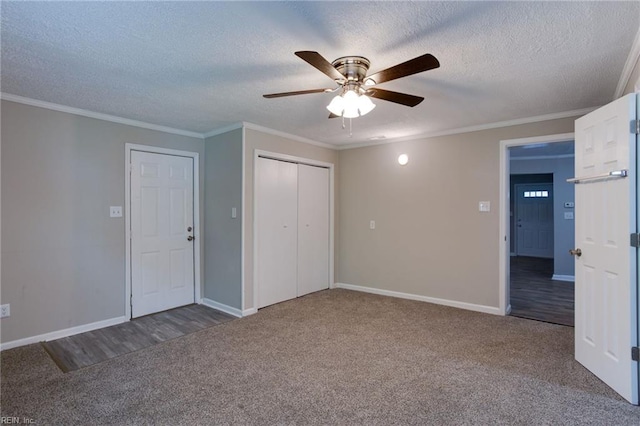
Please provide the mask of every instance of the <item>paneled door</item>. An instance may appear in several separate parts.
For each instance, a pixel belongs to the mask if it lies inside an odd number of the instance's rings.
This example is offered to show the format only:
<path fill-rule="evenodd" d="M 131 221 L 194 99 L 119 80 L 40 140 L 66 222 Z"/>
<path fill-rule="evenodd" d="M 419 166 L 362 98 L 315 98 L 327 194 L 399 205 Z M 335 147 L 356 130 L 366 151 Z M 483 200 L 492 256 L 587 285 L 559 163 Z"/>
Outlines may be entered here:
<path fill-rule="evenodd" d="M 298 171 L 298 296 L 329 288 L 329 172 L 327 168 L 298 164 Z"/>
<path fill-rule="evenodd" d="M 297 227 L 298 229 L 297 204 L 298 164 L 259 157 L 256 166 L 256 222 L 257 254 L 258 308 L 259 308 L 297 297 Z"/>
<path fill-rule="evenodd" d="M 634 93 L 615 101 L 577 120 L 575 132 L 575 171 L 577 179 L 575 190 L 575 249 L 571 251 L 575 258 L 575 359 L 630 402 L 638 404 L 638 363 L 632 359 L 632 348 L 638 345 L 637 289 L 637 249 L 630 246 L 630 233 L 638 233 L 636 209 L 636 159 L 637 135 L 630 128 L 630 122 L 636 120 L 637 101 Z M 628 177 L 624 177 L 624 171 L 628 171 Z"/>
<path fill-rule="evenodd" d="M 195 301 L 194 271 L 193 158 L 137 151 L 131 151 L 131 158 L 131 297 L 132 317 L 137 317 L 189 304 Z"/>
<path fill-rule="evenodd" d="M 553 184 L 515 184 L 516 200 L 516 252 L 517 256 L 526 256 L 546 258 L 554 258 L 554 247 L 553 230 L 554 226 L 553 201 Z"/>

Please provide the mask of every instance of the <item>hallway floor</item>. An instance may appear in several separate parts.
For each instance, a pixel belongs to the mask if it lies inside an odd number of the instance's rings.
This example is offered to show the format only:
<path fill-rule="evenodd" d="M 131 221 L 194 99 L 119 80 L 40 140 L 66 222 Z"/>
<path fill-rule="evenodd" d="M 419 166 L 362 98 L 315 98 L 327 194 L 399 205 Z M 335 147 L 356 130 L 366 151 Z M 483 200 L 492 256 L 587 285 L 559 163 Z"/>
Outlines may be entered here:
<path fill-rule="evenodd" d="M 513 256 L 511 260 L 511 266 L 510 299 L 512 316 L 520 317 L 569 326 L 574 326 L 574 282 L 552 280 L 553 272 L 553 259 L 548 259 L 518 256 Z"/>

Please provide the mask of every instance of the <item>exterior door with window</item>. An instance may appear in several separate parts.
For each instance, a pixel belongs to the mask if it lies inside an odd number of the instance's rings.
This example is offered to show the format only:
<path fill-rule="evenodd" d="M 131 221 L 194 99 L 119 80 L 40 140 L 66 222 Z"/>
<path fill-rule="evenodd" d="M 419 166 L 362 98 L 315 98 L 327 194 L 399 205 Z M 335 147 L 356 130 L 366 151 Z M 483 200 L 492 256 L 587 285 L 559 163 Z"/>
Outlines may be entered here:
<path fill-rule="evenodd" d="M 554 229 L 553 206 L 553 184 L 516 184 L 515 188 L 516 194 L 516 204 L 515 208 L 516 216 L 516 255 L 521 256 L 526 256 L 546 258 L 554 258 L 554 246 L 553 233 Z"/>

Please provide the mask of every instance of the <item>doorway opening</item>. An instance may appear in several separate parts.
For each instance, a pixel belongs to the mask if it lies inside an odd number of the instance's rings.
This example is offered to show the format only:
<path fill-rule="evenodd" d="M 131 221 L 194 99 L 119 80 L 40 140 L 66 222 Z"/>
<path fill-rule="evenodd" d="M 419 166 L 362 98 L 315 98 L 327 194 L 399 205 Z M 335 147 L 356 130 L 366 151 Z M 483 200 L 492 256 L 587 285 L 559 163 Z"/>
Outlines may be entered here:
<path fill-rule="evenodd" d="M 565 180 L 574 176 L 574 145 L 572 133 L 554 136 L 506 141 L 501 141 L 501 184 L 501 233 L 504 232 L 504 246 L 501 255 L 501 282 L 504 286 L 503 290 L 505 314 L 569 326 L 574 326 L 574 259 L 568 254 L 574 243 L 574 187 Z"/>
<path fill-rule="evenodd" d="M 574 283 L 568 278 L 559 280 L 555 270 L 554 211 L 554 173 L 528 174 L 513 174 L 519 169 L 518 164 L 512 164 L 510 179 L 511 234 L 510 281 L 510 295 L 511 315 L 569 326 L 574 326 Z M 563 272 L 569 272 L 567 265 L 562 265 L 558 268 L 564 268 Z M 564 197 L 573 199 L 571 194 L 566 193 Z M 566 165 L 563 163 L 556 163 L 555 167 Z M 572 221 L 565 226 L 573 226 Z M 564 201 L 569 204 L 574 201 Z"/>

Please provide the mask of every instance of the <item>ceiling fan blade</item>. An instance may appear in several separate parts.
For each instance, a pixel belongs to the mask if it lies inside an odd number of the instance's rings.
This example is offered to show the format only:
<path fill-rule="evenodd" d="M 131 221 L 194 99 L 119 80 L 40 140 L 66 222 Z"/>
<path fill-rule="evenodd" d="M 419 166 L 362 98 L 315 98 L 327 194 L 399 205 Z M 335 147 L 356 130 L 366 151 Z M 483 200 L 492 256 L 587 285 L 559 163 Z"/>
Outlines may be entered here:
<path fill-rule="evenodd" d="M 431 54 L 425 54 L 415 58 L 366 77 L 364 81 L 372 80 L 377 84 L 389 81 L 411 75 L 433 69 L 438 68 L 440 65 L 438 60 Z"/>
<path fill-rule="evenodd" d="M 270 94 L 264 94 L 263 97 L 268 98 L 276 98 L 290 96 L 307 94 L 320 93 L 328 91 L 332 91 L 332 89 L 310 89 L 312 90 L 307 90 L 290 92 L 286 92 Z"/>
<path fill-rule="evenodd" d="M 425 98 L 412 95 L 391 91 L 375 88 L 370 88 L 366 93 L 366 95 L 372 97 L 400 104 L 411 107 L 415 106 L 422 102 Z"/>
<path fill-rule="evenodd" d="M 340 73 L 335 67 L 322 56 L 318 52 L 312 51 L 299 51 L 294 54 L 299 57 L 334 80 L 344 80 L 345 76 Z"/>
<path fill-rule="evenodd" d="M 330 114 L 328 117 L 329 119 L 336 118 L 340 117 L 341 116 L 331 113 Z"/>

